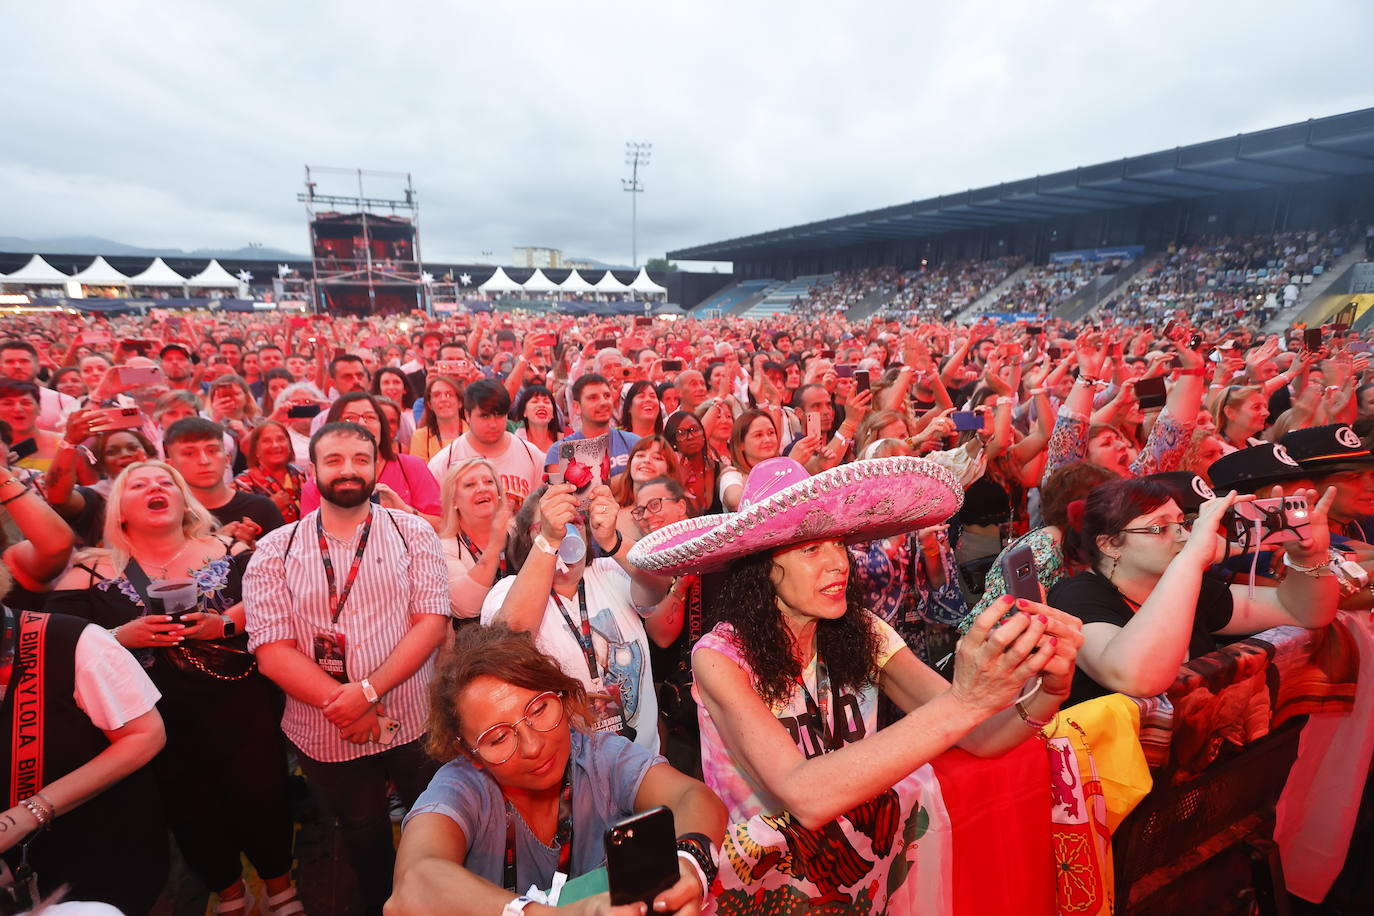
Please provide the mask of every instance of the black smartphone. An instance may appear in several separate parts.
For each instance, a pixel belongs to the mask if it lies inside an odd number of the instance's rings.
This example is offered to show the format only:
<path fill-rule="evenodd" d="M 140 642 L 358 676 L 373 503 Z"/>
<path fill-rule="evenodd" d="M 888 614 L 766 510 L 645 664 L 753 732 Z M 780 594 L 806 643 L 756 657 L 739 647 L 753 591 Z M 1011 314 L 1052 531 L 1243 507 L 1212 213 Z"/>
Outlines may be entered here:
<path fill-rule="evenodd" d="M 1046 351 L 1051 360 L 1058 360 L 1062 358 L 1062 348 L 1058 346 L 1053 345 L 1046 347 Z"/>
<path fill-rule="evenodd" d="M 1043 326 L 1028 326 L 1026 329 L 1026 333 L 1031 336 L 1037 336 L 1043 334 Z"/>
<path fill-rule="evenodd" d="M 594 345 L 597 350 L 608 349 L 616 349 L 617 343 L 615 338 L 599 338 L 594 341 Z"/>
<path fill-rule="evenodd" d="M 682 370 L 683 366 L 682 360 L 674 359 L 669 360 L 664 360 L 662 364 L 663 371 L 668 372 L 677 372 Z"/>
<path fill-rule="evenodd" d="M 855 367 L 851 364 L 839 364 L 834 367 L 837 378 L 852 378 L 855 373 Z"/>
<path fill-rule="evenodd" d="M 1004 583 L 1004 593 L 1009 596 L 1039 603 L 1044 603 L 1044 592 L 1037 575 L 1037 568 L 1031 546 L 1023 544 L 1012 548 L 1003 553 L 999 561 Z"/>
<path fill-rule="evenodd" d="M 637 327 L 641 327 L 650 326 L 652 323 L 652 318 L 647 316 L 637 316 L 634 320 L 634 325 Z"/>
<path fill-rule="evenodd" d="M 35 453 L 38 449 L 35 438 L 29 437 L 14 443 L 11 447 L 10 451 L 14 460 L 21 460 Z"/>
<path fill-rule="evenodd" d="M 1318 351 L 1322 348 L 1323 342 L 1323 334 L 1321 328 L 1311 328 L 1303 330 L 1303 349 L 1309 351 Z"/>
<path fill-rule="evenodd" d="M 855 385 L 855 391 L 860 392 L 869 390 L 870 386 L 870 375 L 868 370 L 856 369 L 853 374 Z"/>
<path fill-rule="evenodd" d="M 652 905 L 654 898 L 674 885 L 679 880 L 679 871 L 674 822 L 671 810 L 664 806 L 659 806 L 630 816 L 608 826 L 604 837 L 608 887 L 612 906 L 641 903 Z"/>
<path fill-rule="evenodd" d="M 1163 377 L 1153 377 L 1139 379 L 1135 385 L 1135 391 L 1139 405 L 1142 410 L 1151 410 L 1164 407 L 1167 397 L 1165 381 Z"/>
<path fill-rule="evenodd" d="M 321 411 L 322 407 L 318 404 L 303 404 L 291 406 L 287 412 L 287 417 L 291 419 L 297 419 L 312 418 L 318 415 Z"/>

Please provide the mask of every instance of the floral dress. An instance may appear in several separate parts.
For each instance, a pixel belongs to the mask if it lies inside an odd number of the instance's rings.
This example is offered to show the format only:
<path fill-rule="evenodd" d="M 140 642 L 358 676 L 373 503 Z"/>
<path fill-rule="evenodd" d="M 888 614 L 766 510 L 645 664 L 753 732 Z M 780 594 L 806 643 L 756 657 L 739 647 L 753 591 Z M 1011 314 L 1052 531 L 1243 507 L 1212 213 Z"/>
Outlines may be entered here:
<path fill-rule="evenodd" d="M 967 606 L 958 584 L 958 575 L 952 551 L 947 541 L 940 538 L 940 560 L 945 574 L 944 584 L 937 586 L 932 583 L 921 560 L 919 538 L 913 533 L 850 546 L 853 572 L 863 594 L 863 606 L 894 628 L 922 662 L 930 664 L 930 638 L 936 628 L 954 626 L 966 616 Z"/>
<path fill-rule="evenodd" d="M 1139 477 L 1180 469 L 1196 423 L 1181 421 L 1165 412 L 1158 417 L 1145 443 L 1130 467 L 1132 476 Z M 1090 422 L 1088 418 L 1060 409 L 1048 446 L 1049 456 L 1041 478 L 1042 483 L 1061 467 L 1086 458 L 1089 438 Z"/>

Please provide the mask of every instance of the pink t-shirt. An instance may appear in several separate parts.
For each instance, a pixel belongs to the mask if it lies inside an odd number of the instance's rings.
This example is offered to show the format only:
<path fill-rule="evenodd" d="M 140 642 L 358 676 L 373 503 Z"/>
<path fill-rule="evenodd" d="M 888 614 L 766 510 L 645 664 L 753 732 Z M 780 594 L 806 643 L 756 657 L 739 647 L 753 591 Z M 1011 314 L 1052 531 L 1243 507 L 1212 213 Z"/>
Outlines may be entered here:
<path fill-rule="evenodd" d="M 696 700 L 701 733 L 702 762 L 704 781 L 728 807 L 730 823 L 738 823 L 760 814 L 776 814 L 785 807 L 737 765 L 694 685 L 692 694 Z M 839 716 L 835 714 L 836 701 L 828 689 L 824 696 L 818 695 L 816 659 L 814 655 L 802 672 L 802 677 L 828 726 L 838 721 L 838 738 L 842 744 L 852 743 L 876 732 L 877 686 L 871 684 L 860 691 L 841 693 L 838 698 Z M 798 686 L 784 703 L 769 710 L 786 727 L 802 754 L 810 760 L 824 752 L 818 716 L 808 711 L 805 694 Z M 728 623 L 720 623 L 697 642 L 693 650 L 711 649 L 731 660 L 752 678 L 752 672 L 745 660 L 734 630 Z M 871 623 L 880 633 L 879 670 L 906 645 L 900 635 L 881 619 L 869 613 Z"/>

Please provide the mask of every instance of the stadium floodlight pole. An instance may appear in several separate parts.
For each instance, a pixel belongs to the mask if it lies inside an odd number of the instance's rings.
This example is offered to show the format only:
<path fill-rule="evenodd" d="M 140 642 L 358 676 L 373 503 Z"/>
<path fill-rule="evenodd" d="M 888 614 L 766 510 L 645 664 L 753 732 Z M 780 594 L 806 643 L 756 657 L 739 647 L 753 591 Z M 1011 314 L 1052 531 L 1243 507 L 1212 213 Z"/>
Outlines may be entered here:
<path fill-rule="evenodd" d="M 644 188 L 638 177 L 639 168 L 648 166 L 652 153 L 652 143 L 644 142 L 625 142 L 626 164 L 631 166 L 632 171 L 630 179 L 622 179 L 623 191 L 631 193 L 632 215 L 632 268 L 638 268 L 637 253 L 637 195 L 643 192 Z"/>

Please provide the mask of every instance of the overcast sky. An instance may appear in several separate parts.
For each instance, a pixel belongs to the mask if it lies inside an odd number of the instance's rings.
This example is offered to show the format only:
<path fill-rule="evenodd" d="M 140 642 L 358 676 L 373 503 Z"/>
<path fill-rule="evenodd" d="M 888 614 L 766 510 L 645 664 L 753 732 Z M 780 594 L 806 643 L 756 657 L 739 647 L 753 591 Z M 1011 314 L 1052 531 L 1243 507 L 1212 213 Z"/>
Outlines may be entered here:
<path fill-rule="evenodd" d="M 0 10 L 6 46 L 0 69 L 0 234 L 31 238 L 90 234 L 143 246 L 234 247 L 251 242 L 305 252 L 303 206 L 296 201 L 305 163 L 411 172 L 421 198 L 422 251 L 433 260 L 509 260 L 512 245 L 539 245 L 620 264 L 630 262 L 630 195 L 622 192 L 625 140 L 654 143 L 639 203 L 639 260 L 672 249 L 1374 105 L 1370 58 L 1374 5 L 1366 0 L 1030 2 L 959 0 L 953 3 L 719 2 L 406 3 L 402 2 L 12 2 Z"/>

